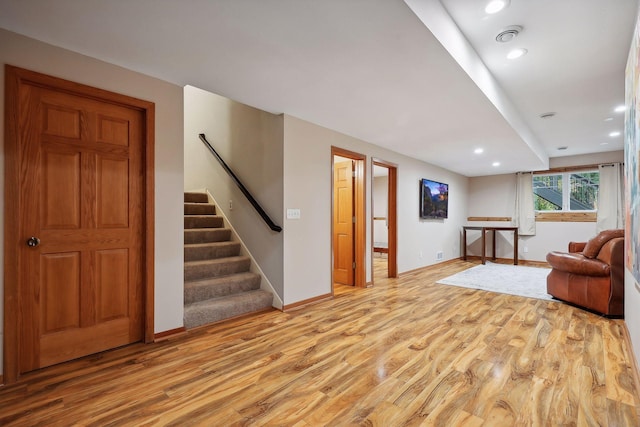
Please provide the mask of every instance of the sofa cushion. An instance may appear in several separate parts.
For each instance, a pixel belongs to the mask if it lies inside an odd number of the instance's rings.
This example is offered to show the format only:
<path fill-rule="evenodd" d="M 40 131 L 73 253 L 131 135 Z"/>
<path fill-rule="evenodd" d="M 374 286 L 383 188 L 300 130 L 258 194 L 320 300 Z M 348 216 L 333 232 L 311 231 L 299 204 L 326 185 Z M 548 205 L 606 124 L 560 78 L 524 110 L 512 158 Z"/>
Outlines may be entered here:
<path fill-rule="evenodd" d="M 585 257 L 590 258 L 596 258 L 602 246 L 610 240 L 614 238 L 619 238 L 624 237 L 624 230 L 620 229 L 613 230 L 607 230 L 603 231 L 593 238 L 588 241 L 582 253 Z"/>

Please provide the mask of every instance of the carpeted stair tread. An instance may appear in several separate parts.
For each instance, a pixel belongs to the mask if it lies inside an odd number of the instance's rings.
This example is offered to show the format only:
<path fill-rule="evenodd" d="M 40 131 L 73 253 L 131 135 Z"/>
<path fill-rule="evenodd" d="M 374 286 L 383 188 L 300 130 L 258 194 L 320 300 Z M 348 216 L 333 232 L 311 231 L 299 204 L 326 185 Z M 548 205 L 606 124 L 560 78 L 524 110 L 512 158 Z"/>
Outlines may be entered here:
<path fill-rule="evenodd" d="M 196 281 L 185 282 L 184 304 L 189 304 L 200 301 L 259 289 L 260 285 L 260 276 L 254 273 L 247 272 L 226 276 Z"/>
<path fill-rule="evenodd" d="M 184 244 L 208 243 L 224 241 L 228 241 L 231 236 L 231 230 L 227 228 L 205 228 L 201 229 L 184 229 Z"/>
<path fill-rule="evenodd" d="M 216 206 L 209 202 L 208 194 L 197 192 L 184 192 L 184 327 L 191 328 L 271 308 L 273 301 L 273 294 L 260 288 L 262 276 L 251 272 L 251 258 L 240 255 L 242 246 L 240 242 L 231 241 L 232 234 L 230 228 L 225 228 L 225 221 L 222 216 L 216 215 Z"/>
<path fill-rule="evenodd" d="M 184 195 L 184 202 L 195 203 L 207 203 L 209 202 L 207 193 L 195 192 L 185 192 Z"/>
<path fill-rule="evenodd" d="M 216 215 L 216 209 L 215 205 L 211 204 L 203 203 L 192 203 L 184 202 L 184 215 Z"/>
<path fill-rule="evenodd" d="M 187 229 L 215 228 L 219 228 L 223 227 L 223 217 L 214 215 L 188 215 L 184 217 L 184 228 Z"/>
<path fill-rule="evenodd" d="M 221 258 L 235 256 L 239 255 L 241 245 L 239 242 L 227 241 L 221 241 L 219 242 L 202 243 L 192 244 L 186 244 L 184 248 L 184 259 L 186 262 Z"/>
<path fill-rule="evenodd" d="M 238 316 L 271 308 L 273 299 L 272 293 L 262 290 L 250 291 L 223 297 L 210 299 L 185 305 L 184 312 L 184 321 L 186 329 Z"/>
<path fill-rule="evenodd" d="M 190 281 L 229 275 L 248 271 L 250 267 L 250 258 L 246 256 L 234 256 L 210 260 L 190 261 L 184 263 L 184 281 Z"/>

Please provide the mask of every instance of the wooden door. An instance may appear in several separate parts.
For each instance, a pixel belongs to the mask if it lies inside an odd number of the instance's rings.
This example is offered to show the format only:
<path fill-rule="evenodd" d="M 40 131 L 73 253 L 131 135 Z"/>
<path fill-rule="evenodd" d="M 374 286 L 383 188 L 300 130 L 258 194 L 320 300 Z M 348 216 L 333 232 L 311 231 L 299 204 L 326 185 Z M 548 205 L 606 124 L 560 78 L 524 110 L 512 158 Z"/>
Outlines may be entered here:
<path fill-rule="evenodd" d="M 20 305 L 18 326 L 19 372 L 24 372 L 138 341 L 143 339 L 144 265 L 144 114 L 138 109 L 24 81 L 18 87 L 18 120 L 17 155 L 19 167 L 18 210 L 18 300 Z"/>
<path fill-rule="evenodd" d="M 397 165 L 380 159 L 374 159 L 372 163 L 376 166 L 387 168 L 388 174 L 387 199 L 379 202 L 386 203 L 387 207 L 387 239 L 388 243 L 387 264 L 387 278 L 398 278 L 397 269 Z M 372 266 L 372 277 L 374 276 L 373 265 Z M 372 200 L 372 212 L 374 211 Z M 373 234 L 373 225 L 372 227 L 372 236 Z"/>
<path fill-rule="evenodd" d="M 334 162 L 334 199 L 333 226 L 334 234 L 333 238 L 334 262 L 334 282 L 349 285 L 354 285 L 354 232 L 353 185 L 354 161 Z"/>

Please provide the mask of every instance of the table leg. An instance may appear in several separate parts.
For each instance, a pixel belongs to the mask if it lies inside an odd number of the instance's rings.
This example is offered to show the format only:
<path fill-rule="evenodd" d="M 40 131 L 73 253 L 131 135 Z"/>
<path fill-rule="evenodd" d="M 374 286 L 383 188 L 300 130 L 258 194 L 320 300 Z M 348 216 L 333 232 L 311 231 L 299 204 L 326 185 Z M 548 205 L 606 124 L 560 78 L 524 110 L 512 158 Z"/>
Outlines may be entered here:
<path fill-rule="evenodd" d="M 467 230 L 463 228 L 463 258 L 466 262 L 467 258 Z"/>
<path fill-rule="evenodd" d="M 518 265 L 518 229 L 514 230 L 514 265 Z"/>
<path fill-rule="evenodd" d="M 482 232 L 482 254 L 481 261 L 483 265 L 486 263 L 486 231 L 483 227 Z"/>
<path fill-rule="evenodd" d="M 492 260 L 496 261 L 496 230 L 492 230 Z"/>

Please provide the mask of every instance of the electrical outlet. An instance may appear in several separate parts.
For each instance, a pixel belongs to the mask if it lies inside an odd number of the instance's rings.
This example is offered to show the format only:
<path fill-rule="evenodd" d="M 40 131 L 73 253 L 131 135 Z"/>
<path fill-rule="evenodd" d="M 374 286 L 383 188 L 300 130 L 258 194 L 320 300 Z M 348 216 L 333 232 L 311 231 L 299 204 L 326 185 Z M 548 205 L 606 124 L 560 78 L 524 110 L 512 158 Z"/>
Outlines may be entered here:
<path fill-rule="evenodd" d="M 443 260 L 443 251 L 439 251 L 437 252 L 436 253 L 436 260 Z"/>
<path fill-rule="evenodd" d="M 420 250 L 418 255 L 421 260 L 423 257 L 423 252 L 421 251 Z"/>
<path fill-rule="evenodd" d="M 528 253 L 529 249 L 528 251 L 528 247 L 524 246 L 523 249 L 523 253 Z"/>
<path fill-rule="evenodd" d="M 232 211 L 233 209 L 233 204 L 232 200 L 229 200 L 229 210 Z"/>

